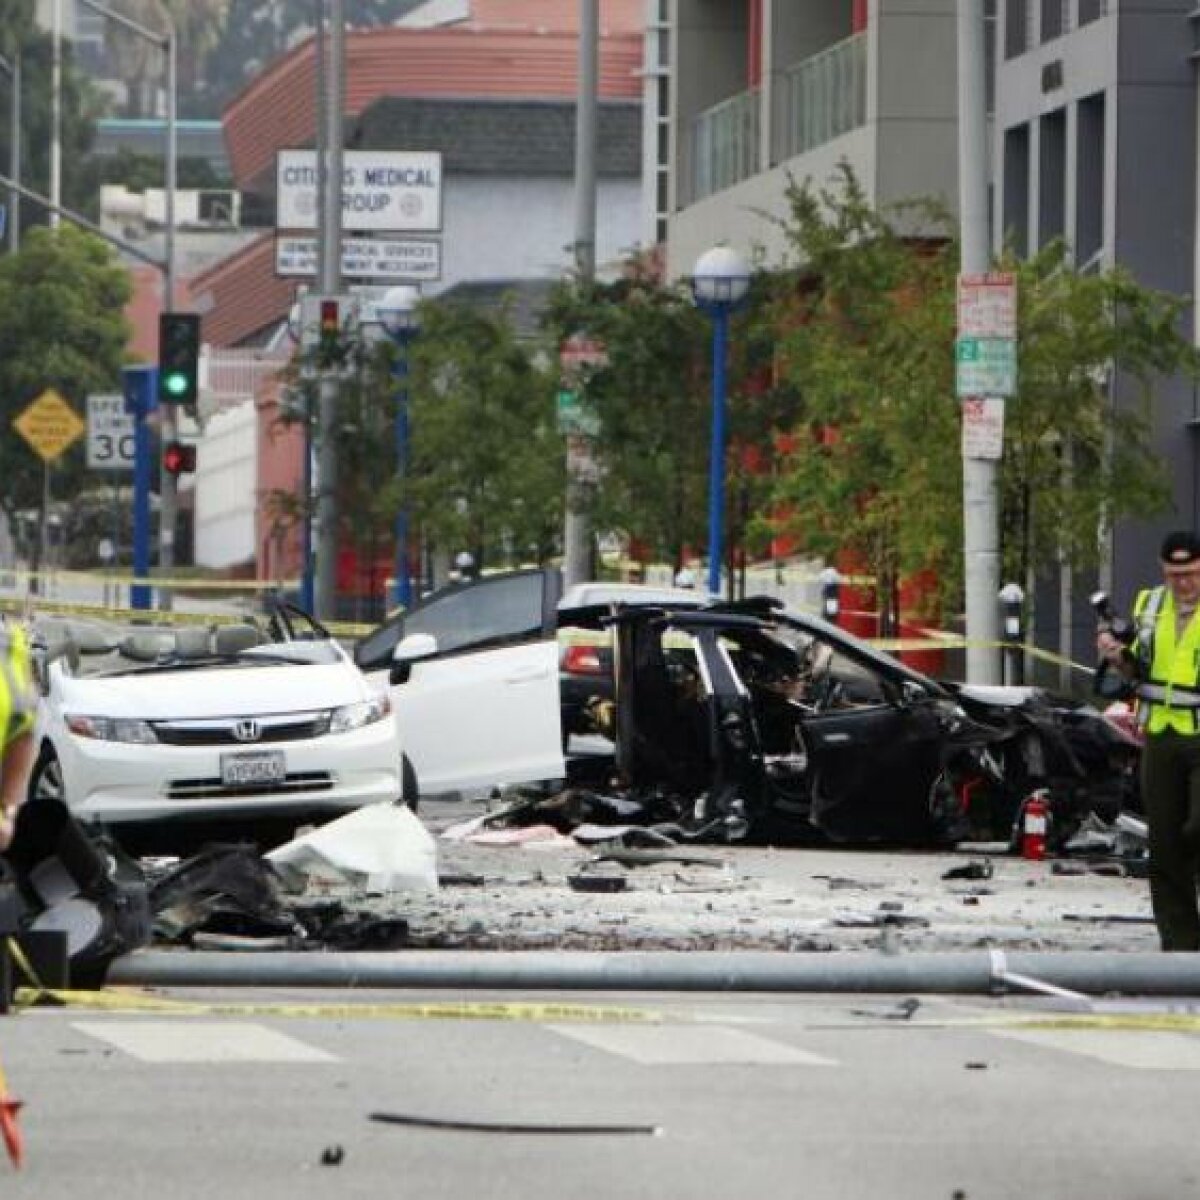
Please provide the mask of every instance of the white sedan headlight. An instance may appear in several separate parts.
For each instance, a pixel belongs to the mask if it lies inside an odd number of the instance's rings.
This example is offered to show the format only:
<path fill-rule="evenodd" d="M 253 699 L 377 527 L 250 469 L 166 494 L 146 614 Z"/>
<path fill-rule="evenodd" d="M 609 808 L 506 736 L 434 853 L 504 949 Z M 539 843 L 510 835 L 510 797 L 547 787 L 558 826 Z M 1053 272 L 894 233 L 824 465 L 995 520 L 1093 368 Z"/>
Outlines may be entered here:
<path fill-rule="evenodd" d="M 330 713 L 329 733 L 334 734 L 354 730 L 381 720 L 391 713 L 391 701 L 384 695 L 369 700 L 333 709 Z"/>
<path fill-rule="evenodd" d="M 140 719 L 109 717 L 74 714 L 65 717 L 67 728 L 77 736 L 97 740 L 139 744 L 155 744 L 159 740 L 149 723 Z"/>

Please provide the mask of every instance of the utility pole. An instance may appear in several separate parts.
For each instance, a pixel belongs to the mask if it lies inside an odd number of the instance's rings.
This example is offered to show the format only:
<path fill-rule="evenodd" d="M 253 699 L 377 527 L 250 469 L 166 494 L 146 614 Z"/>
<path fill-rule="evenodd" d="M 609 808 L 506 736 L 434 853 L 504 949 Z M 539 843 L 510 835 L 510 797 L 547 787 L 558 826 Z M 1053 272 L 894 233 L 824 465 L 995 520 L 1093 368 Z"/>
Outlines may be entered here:
<path fill-rule="evenodd" d="M 974 276 L 986 272 L 989 266 L 987 122 L 986 118 L 984 0 L 958 0 L 958 130 L 961 273 Z M 997 600 L 999 581 L 998 461 L 963 455 L 964 572 L 966 597 L 967 681 L 978 685 L 999 683 L 998 661 L 999 619 Z"/>
<path fill-rule="evenodd" d="M 163 309 L 167 312 L 175 312 L 175 211 L 177 184 L 177 43 L 173 24 L 163 38 L 163 47 L 166 57 L 166 102 L 167 106 L 165 177 L 164 288 Z M 175 564 L 175 531 L 177 522 L 178 496 L 177 478 L 160 462 L 159 482 L 160 486 L 159 547 L 158 563 L 162 576 L 169 577 Z M 163 443 L 175 441 L 178 435 L 178 419 L 175 405 L 164 405 L 160 410 L 161 432 Z M 172 608 L 172 595 L 168 586 L 159 588 L 159 608 L 165 611 Z"/>
<path fill-rule="evenodd" d="M 21 197 L 18 188 L 21 178 L 21 121 L 22 89 L 21 50 L 19 45 L 13 53 L 11 61 L 0 54 L 0 68 L 10 76 L 10 107 L 9 130 L 10 148 L 9 171 L 15 186 L 9 188 L 9 203 L 7 217 L 9 251 L 14 254 L 19 250 L 20 236 L 20 207 Z"/>
<path fill-rule="evenodd" d="M 59 208 L 61 204 L 61 145 L 62 123 L 62 0 L 52 0 L 51 30 L 52 48 L 51 93 L 51 148 L 49 170 L 49 188 L 52 205 L 49 216 L 49 224 L 52 229 L 57 229 L 59 224 Z"/>
<path fill-rule="evenodd" d="M 588 293 L 594 280 L 596 261 L 596 167 L 599 37 L 599 0 L 580 0 L 575 173 L 575 268 L 580 289 Z M 565 587 L 587 580 L 591 573 L 591 530 L 586 505 L 588 483 L 585 477 L 586 465 L 581 454 L 568 454 L 568 473 L 565 510 L 563 574 Z M 569 433 L 569 438 L 582 436 Z"/>
<path fill-rule="evenodd" d="M 325 190 L 320 233 L 320 291 L 323 296 L 335 296 L 340 286 L 345 49 L 345 23 L 344 0 L 329 0 L 329 52 L 325 60 L 325 139 L 324 174 L 318 185 Z M 335 366 L 326 366 L 320 379 L 318 409 L 318 525 L 315 599 L 318 617 L 327 620 L 336 618 L 336 562 L 338 541 L 337 468 L 336 445 L 338 378 Z"/>

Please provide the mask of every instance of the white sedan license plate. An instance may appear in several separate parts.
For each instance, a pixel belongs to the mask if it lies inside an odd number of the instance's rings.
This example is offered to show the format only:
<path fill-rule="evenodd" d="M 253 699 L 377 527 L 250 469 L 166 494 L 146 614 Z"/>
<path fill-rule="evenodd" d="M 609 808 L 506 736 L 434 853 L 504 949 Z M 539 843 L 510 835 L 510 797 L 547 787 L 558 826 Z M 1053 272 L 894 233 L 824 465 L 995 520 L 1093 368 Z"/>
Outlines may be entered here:
<path fill-rule="evenodd" d="M 282 751 L 264 751 L 221 755 L 221 771 L 222 783 L 227 786 L 272 783 L 282 781 L 286 774 L 284 755 Z"/>

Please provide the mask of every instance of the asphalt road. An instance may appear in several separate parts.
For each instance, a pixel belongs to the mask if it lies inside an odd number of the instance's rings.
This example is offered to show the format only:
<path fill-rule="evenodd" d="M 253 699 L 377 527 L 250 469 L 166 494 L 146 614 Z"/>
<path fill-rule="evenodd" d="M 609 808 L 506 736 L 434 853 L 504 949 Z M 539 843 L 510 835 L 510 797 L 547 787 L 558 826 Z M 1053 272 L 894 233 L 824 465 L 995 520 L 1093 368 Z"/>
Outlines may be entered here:
<path fill-rule="evenodd" d="M 1174 1200 L 1200 1191 L 1194 1132 L 1200 1017 L 1177 1004 L 1176 1028 L 1156 1028 L 1162 1017 L 1127 1005 L 1098 1016 L 1056 1015 L 1041 1002 L 837 996 L 447 996 L 239 991 L 202 994 L 212 1009 L 197 1013 L 39 1009 L 0 1019 L 0 1055 L 13 1093 L 25 1101 L 26 1167 L 18 1174 L 0 1159 L 0 1191 L 12 1198 L 284 1197 L 373 1196 L 540 1200 L 684 1197 L 697 1200 L 758 1196 L 850 1199 L 1084 1197 L 1094 1200 Z M 502 1003 L 483 1018 L 445 1004 Z M 378 1123 L 372 1113 L 448 1125 Z"/>

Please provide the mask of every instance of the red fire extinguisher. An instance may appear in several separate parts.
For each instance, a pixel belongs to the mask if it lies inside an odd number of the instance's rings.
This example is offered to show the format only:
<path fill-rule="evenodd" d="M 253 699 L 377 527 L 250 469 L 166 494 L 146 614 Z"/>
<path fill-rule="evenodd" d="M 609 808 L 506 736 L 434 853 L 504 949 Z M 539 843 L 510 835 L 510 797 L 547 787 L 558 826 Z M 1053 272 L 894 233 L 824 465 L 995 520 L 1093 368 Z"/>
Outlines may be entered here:
<path fill-rule="evenodd" d="M 1046 857 L 1047 837 L 1050 815 L 1048 795 L 1045 789 L 1038 789 L 1030 794 L 1025 803 L 1023 811 L 1021 853 L 1023 858 L 1033 860 L 1041 860 Z"/>

